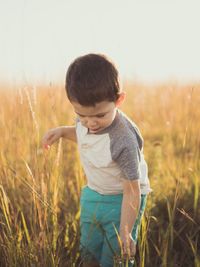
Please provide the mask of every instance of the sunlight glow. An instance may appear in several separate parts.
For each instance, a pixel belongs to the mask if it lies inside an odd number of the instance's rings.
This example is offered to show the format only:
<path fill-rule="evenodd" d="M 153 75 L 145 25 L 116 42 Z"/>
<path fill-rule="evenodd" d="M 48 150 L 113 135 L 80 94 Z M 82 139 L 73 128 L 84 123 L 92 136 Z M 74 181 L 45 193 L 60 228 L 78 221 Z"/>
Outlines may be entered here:
<path fill-rule="evenodd" d="M 173 1 L 155 0 L 149 1 L 125 0 L 96 1 L 90 0 L 81 1 L 75 0 L 42 0 L 20 0 L 16 1 L 8 0 L 0 0 L 0 29 L 1 33 L 0 50 L 0 80 L 21 81 L 44 81 L 63 80 L 69 63 L 77 56 L 92 52 L 108 54 L 117 65 L 123 78 L 130 78 L 151 81 L 171 78 L 184 79 L 200 79 L 200 37 L 199 33 L 200 19 L 199 13 L 200 3 L 194 0 L 189 1 Z"/>

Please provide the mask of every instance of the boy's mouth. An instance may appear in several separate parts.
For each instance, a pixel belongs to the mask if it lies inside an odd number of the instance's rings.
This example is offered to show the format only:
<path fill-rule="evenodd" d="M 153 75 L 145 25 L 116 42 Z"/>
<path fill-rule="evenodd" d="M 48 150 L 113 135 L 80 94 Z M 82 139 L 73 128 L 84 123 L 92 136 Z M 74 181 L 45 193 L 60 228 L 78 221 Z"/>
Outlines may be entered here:
<path fill-rule="evenodd" d="M 89 131 L 90 133 L 94 133 L 100 130 L 100 128 L 96 128 L 94 129 L 89 129 Z"/>

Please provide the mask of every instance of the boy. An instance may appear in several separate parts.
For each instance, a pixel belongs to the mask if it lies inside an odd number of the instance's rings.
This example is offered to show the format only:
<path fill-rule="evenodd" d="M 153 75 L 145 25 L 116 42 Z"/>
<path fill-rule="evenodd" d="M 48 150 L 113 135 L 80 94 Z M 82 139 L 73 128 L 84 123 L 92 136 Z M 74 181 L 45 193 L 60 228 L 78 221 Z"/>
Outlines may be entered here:
<path fill-rule="evenodd" d="M 80 246 L 82 258 L 84 265 L 90 267 L 95 266 L 110 267 L 114 264 L 113 260 L 114 256 L 121 255 L 130 257 L 135 255 L 138 228 L 145 208 L 147 194 L 151 191 L 147 174 L 147 166 L 142 152 L 143 148 L 143 140 L 137 126 L 122 112 L 118 108 L 123 102 L 125 98 L 125 94 L 120 87 L 118 77 L 118 72 L 114 64 L 103 55 L 95 54 L 90 54 L 77 58 L 69 67 L 66 77 L 66 93 L 77 115 L 76 126 L 63 126 L 49 130 L 43 138 L 43 146 L 48 147 L 61 137 L 77 142 L 81 160 L 87 179 L 87 185 L 82 189 L 81 196 L 81 216 L 80 220 L 81 234 Z"/>

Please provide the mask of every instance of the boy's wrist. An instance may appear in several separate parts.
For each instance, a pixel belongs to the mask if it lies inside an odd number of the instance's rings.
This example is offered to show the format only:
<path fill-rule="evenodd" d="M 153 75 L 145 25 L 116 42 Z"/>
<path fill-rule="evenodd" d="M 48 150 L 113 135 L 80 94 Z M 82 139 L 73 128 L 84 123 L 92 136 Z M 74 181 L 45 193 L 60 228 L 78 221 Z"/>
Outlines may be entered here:
<path fill-rule="evenodd" d="M 64 133 L 63 128 L 63 126 L 61 126 L 60 129 L 60 137 L 62 138 Z"/>
<path fill-rule="evenodd" d="M 65 132 L 66 126 L 61 126 L 60 129 L 60 136 L 61 138 L 65 137 Z"/>

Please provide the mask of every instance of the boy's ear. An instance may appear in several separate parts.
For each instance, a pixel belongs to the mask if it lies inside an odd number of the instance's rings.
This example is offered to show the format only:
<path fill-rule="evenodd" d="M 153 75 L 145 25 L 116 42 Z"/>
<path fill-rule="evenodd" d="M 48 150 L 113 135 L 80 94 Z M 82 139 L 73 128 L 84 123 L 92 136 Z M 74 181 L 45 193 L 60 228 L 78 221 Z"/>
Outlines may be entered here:
<path fill-rule="evenodd" d="M 124 102 L 126 95 L 126 93 L 125 92 L 121 92 L 119 95 L 119 96 L 115 103 L 116 107 L 118 107 Z"/>

